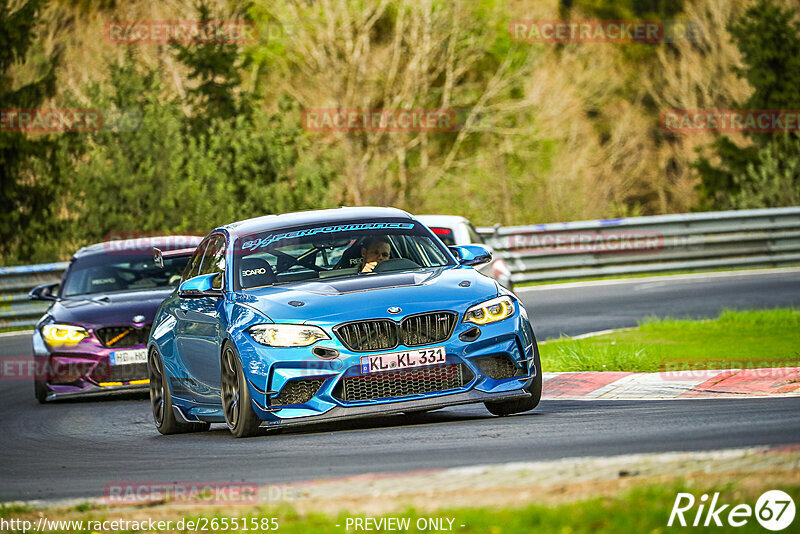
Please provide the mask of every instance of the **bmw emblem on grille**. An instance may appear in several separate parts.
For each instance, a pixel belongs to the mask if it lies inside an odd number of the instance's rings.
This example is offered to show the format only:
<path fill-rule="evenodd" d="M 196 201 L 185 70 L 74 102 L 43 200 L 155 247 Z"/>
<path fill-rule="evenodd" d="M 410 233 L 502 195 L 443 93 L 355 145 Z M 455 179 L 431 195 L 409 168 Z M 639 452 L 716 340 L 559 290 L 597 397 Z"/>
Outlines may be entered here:
<path fill-rule="evenodd" d="M 133 317 L 132 322 L 135 323 L 143 323 L 145 320 L 145 316 L 143 315 L 137 315 Z"/>
<path fill-rule="evenodd" d="M 389 307 L 387 311 L 392 314 L 397 314 L 401 312 L 402 310 L 401 308 L 396 306 L 391 306 L 393 307 Z"/>

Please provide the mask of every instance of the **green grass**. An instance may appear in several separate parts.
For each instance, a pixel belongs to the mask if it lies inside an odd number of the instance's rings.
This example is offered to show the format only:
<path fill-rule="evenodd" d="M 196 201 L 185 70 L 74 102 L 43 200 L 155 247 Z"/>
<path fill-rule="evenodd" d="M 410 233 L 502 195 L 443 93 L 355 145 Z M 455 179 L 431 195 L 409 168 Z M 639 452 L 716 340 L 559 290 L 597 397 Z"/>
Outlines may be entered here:
<path fill-rule="evenodd" d="M 33 509 L 30 505 L 26 504 L 8 504 L 4 503 L 0 505 L 0 518 L 8 517 L 12 517 L 31 512 Z"/>
<path fill-rule="evenodd" d="M 20 332 L 31 331 L 33 330 L 33 326 L 27 326 L 23 327 L 0 327 L 0 333 L 13 332 Z"/>
<path fill-rule="evenodd" d="M 520 283 L 515 285 L 515 289 L 545 285 L 552 285 L 579 282 L 632 279 L 691 274 L 748 271 L 773 269 L 776 267 L 741 267 L 737 268 L 702 269 L 694 270 L 677 270 L 658 272 L 635 273 L 622 275 L 611 275 L 590 277 L 550 280 L 546 280 Z M 790 264 L 785 265 L 781 265 L 780 268 L 796 267 L 799 265 Z"/>
<path fill-rule="evenodd" d="M 703 492 L 678 483 L 664 486 L 649 485 L 633 489 L 614 497 L 596 498 L 553 506 L 531 505 L 518 509 L 476 508 L 466 509 L 438 510 L 432 513 L 425 513 L 409 510 L 390 516 L 410 518 L 412 527 L 406 532 L 422 532 L 414 527 L 418 518 L 453 518 L 453 532 L 467 534 L 519 534 L 542 533 L 552 534 L 611 533 L 629 533 L 633 534 L 652 533 L 685 532 L 688 528 L 678 526 L 666 527 L 677 492 L 687 492 L 699 497 Z M 308 518 L 302 521 L 281 525 L 280 531 L 299 534 L 341 534 L 344 530 L 346 516 L 341 514 L 334 523 L 342 526 L 337 528 L 323 516 Z M 729 527 L 689 528 L 693 532 L 765 532 L 755 519 L 751 518 L 745 526 L 739 529 Z M 756 499 L 743 500 L 734 496 L 731 487 L 714 489 L 721 493 L 720 502 L 744 503 L 754 507 Z M 797 500 L 799 488 L 781 488 Z M 684 516 L 692 522 L 696 507 Z"/>
<path fill-rule="evenodd" d="M 411 533 L 436 531 L 416 529 L 417 519 L 440 518 L 452 520 L 452 532 L 467 534 L 528 534 L 533 532 L 574 534 L 587 533 L 654 533 L 687 532 L 687 527 L 666 527 L 678 492 L 691 493 L 697 498 L 704 493 L 720 492 L 718 504 L 746 504 L 753 508 L 760 492 L 775 487 L 742 490 L 734 482 L 700 488 L 684 481 L 665 484 L 638 486 L 610 497 L 600 497 L 553 505 L 530 504 L 519 508 L 500 508 L 494 507 L 447 509 L 423 512 L 410 509 L 381 516 L 409 519 L 410 529 L 401 531 Z M 332 517 L 321 514 L 299 515 L 291 509 L 262 509 L 247 517 L 268 518 L 277 517 L 280 532 L 294 534 L 338 534 L 355 531 L 352 526 L 346 531 L 347 513 Z M 734 529 L 724 523 L 728 515 L 726 511 L 720 517 L 724 527 L 688 527 L 691 532 L 765 532 L 753 516 L 745 526 Z M 800 497 L 800 486 L 780 487 L 797 502 Z M 697 510 L 696 506 L 684 515 L 690 525 Z M 210 518 L 221 516 L 199 514 L 185 519 Z M 97 520 L 105 517 L 95 515 L 82 518 Z M 362 513 L 350 517 L 365 518 Z M 370 515 L 374 520 L 382 517 Z M 390 532 L 384 529 L 374 532 Z"/>
<path fill-rule="evenodd" d="M 696 369 L 713 369 L 787 367 L 800 366 L 800 309 L 776 309 L 760 311 L 723 311 L 718 319 L 706 320 L 649 319 L 642 322 L 638 328 L 580 340 L 564 338 L 541 344 L 540 348 L 543 370 L 548 371 L 618 371 L 651 372 Z"/>

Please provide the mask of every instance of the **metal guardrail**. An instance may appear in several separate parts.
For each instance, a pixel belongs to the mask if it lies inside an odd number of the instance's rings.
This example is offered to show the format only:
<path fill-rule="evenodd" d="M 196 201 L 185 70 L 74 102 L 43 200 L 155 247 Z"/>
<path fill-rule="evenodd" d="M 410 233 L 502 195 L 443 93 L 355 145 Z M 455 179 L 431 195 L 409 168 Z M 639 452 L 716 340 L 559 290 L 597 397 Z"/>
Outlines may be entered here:
<path fill-rule="evenodd" d="M 477 228 L 486 240 L 507 263 L 514 283 L 538 282 L 672 271 L 688 271 L 746 267 L 765 267 L 800 263 L 800 207 L 781 208 L 684 214 L 490 228 Z"/>
<path fill-rule="evenodd" d="M 723 268 L 775 266 L 800 263 L 800 207 L 685 214 L 477 229 L 505 260 L 512 273 L 512 281 L 516 284 L 644 273 L 703 270 Z M 0 327 L 32 326 L 48 307 L 47 303 L 31 301 L 26 294 L 36 285 L 58 281 L 69 263 L 52 263 L 40 265 L 0 268 Z"/>
<path fill-rule="evenodd" d="M 59 282 L 64 271 L 69 266 L 67 262 L 10 267 L 0 267 L 0 328 L 33 326 L 48 308 L 49 304 L 45 302 L 31 300 L 28 296 L 28 292 L 34 287 L 41 284 Z"/>

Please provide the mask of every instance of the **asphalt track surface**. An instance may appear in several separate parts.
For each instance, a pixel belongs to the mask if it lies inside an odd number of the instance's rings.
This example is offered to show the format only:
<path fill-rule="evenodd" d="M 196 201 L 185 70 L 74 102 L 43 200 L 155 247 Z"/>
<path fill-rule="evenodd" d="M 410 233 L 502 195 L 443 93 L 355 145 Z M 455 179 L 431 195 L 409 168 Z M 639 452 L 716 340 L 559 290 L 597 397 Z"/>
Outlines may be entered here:
<path fill-rule="evenodd" d="M 365 473 L 431 469 L 477 464 L 655 452 L 704 450 L 763 445 L 800 444 L 800 398 L 725 399 L 649 401 L 596 401 L 543 400 L 536 411 L 506 418 L 494 418 L 480 405 L 461 406 L 420 415 L 380 417 L 280 431 L 245 440 L 235 440 L 222 425 L 214 425 L 209 433 L 162 437 L 155 431 L 145 396 L 128 396 L 102 400 L 63 401 L 40 406 L 34 399 L 29 381 L 1 380 L 0 389 L 0 501 L 101 497 L 107 484 L 123 482 L 232 481 L 272 484 Z M 701 278 L 668 278 L 522 290 L 519 294 L 532 316 L 539 339 L 635 325 L 638 320 L 649 315 L 707 317 L 716 315 L 722 308 L 766 308 L 800 305 L 800 270 Z M 24 336 L 0 336 L 0 357 L 30 356 L 29 339 Z"/>

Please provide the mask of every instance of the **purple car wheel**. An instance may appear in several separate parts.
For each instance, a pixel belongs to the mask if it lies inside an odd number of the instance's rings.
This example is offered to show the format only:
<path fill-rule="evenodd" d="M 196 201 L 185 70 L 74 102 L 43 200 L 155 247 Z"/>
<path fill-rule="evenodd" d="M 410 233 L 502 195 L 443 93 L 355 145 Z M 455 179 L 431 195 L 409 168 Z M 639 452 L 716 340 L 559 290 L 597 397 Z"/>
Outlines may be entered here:
<path fill-rule="evenodd" d="M 36 380 L 34 382 L 34 388 L 35 396 L 38 402 L 42 404 L 46 403 L 47 401 L 48 390 L 42 381 Z"/>

